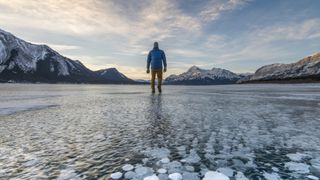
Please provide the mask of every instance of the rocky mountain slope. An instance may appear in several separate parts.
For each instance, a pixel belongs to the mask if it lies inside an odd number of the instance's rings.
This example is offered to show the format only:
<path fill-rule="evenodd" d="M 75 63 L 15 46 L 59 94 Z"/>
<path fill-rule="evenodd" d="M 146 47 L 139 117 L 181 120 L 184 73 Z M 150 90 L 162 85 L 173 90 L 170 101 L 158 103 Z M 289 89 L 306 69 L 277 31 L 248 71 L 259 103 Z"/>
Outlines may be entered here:
<path fill-rule="evenodd" d="M 205 85 L 226 84 L 232 84 L 239 80 L 241 77 L 238 75 L 230 71 L 224 69 L 216 68 L 212 68 L 211 70 L 201 69 L 200 68 L 196 66 L 192 66 L 188 71 L 183 73 L 179 75 L 171 75 L 165 79 L 165 83 L 170 84 L 194 85 Z"/>
<path fill-rule="evenodd" d="M 93 72 L 103 80 L 101 81 L 112 81 L 117 82 L 130 83 L 134 83 L 134 81 L 130 79 L 123 74 L 119 72 L 116 68 L 107 68 L 109 69 L 104 69 Z"/>
<path fill-rule="evenodd" d="M 320 52 L 302 59 L 295 63 L 287 64 L 273 64 L 264 66 L 260 68 L 252 75 L 242 79 L 237 82 L 242 83 L 265 82 L 307 82 L 320 81 Z"/>
<path fill-rule="evenodd" d="M 16 37 L 10 33 L 7 32 L 0 29 L 0 81 L 3 82 L 11 81 L 22 82 L 41 82 L 56 83 L 60 82 L 73 83 L 124 83 L 128 82 L 128 78 L 123 78 L 124 74 L 117 76 L 114 72 L 109 76 L 105 75 L 101 76 L 87 68 L 79 61 L 72 60 L 61 55 L 46 45 L 36 45 L 25 41 Z M 123 77 L 120 79 L 110 76 Z"/>

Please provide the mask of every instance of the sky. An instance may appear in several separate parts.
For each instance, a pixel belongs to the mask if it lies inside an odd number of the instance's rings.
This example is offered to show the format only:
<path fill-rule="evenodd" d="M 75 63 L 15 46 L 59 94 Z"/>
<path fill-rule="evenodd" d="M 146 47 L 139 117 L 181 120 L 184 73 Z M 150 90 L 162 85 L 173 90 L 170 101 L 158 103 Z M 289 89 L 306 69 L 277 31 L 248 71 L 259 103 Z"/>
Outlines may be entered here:
<path fill-rule="evenodd" d="M 214 67 L 227 69 L 236 73 L 254 72 L 258 68 L 266 64 L 279 63 L 291 63 L 320 51 L 320 0 L 314 0 L 176 0 L 9 0 L 0 0 L 0 28 L 13 34 L 26 41 L 38 44 L 46 44 L 66 57 L 83 62 L 89 69 L 96 70 L 114 67 L 129 77 L 135 79 L 146 79 L 150 77 L 146 73 L 146 55 L 152 48 L 154 41 L 158 41 L 160 48 L 164 50 L 167 56 L 168 70 L 165 76 L 182 73 L 193 65 L 206 69 L 210 69 Z"/>

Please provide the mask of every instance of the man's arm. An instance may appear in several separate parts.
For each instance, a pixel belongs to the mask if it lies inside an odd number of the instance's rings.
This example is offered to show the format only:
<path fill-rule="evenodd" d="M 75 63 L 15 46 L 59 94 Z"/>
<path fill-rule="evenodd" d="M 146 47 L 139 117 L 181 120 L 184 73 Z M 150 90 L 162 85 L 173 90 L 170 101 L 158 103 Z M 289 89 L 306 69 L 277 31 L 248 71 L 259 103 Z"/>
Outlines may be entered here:
<path fill-rule="evenodd" d="M 164 50 L 162 54 L 162 59 L 164 67 L 164 72 L 166 72 L 167 68 L 166 56 L 164 52 Z"/>
<path fill-rule="evenodd" d="M 151 72 L 150 71 L 151 55 L 151 52 L 149 52 L 147 59 L 147 73 Z"/>

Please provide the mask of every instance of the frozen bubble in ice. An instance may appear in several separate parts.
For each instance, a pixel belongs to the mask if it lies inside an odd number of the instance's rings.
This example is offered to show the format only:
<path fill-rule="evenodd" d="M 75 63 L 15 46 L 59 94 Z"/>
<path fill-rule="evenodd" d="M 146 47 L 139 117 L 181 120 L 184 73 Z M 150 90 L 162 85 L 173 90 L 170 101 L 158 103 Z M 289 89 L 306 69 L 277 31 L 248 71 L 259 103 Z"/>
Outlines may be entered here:
<path fill-rule="evenodd" d="M 199 163 L 201 159 L 198 154 L 197 154 L 195 150 L 192 149 L 191 151 L 190 149 L 190 153 L 187 158 L 182 159 L 181 162 L 189 163 L 190 164 L 194 164 Z"/>
<path fill-rule="evenodd" d="M 203 180 L 230 180 L 229 177 L 219 172 L 215 171 L 210 171 L 206 172 L 204 177 Z"/>
<path fill-rule="evenodd" d="M 171 162 L 170 161 L 170 159 L 166 157 L 164 158 L 163 158 L 159 161 L 164 164 Z"/>
<path fill-rule="evenodd" d="M 136 177 L 136 173 L 132 171 L 129 171 L 124 174 L 125 179 L 132 179 L 135 175 Z"/>
<path fill-rule="evenodd" d="M 164 174 L 168 171 L 166 169 L 162 168 L 157 171 L 157 172 L 161 174 Z"/>
<path fill-rule="evenodd" d="M 199 174 L 194 172 L 185 172 L 182 174 L 183 180 L 199 180 Z"/>
<path fill-rule="evenodd" d="M 179 173 L 171 173 L 173 174 L 169 174 L 168 178 L 169 176 L 169 179 L 174 180 L 182 180 L 182 175 Z"/>
<path fill-rule="evenodd" d="M 59 177 L 56 179 L 61 180 L 76 179 L 78 178 L 77 175 L 73 169 L 63 169 L 65 170 L 61 170 L 60 173 Z"/>
<path fill-rule="evenodd" d="M 194 167 L 192 166 L 185 166 L 185 169 L 188 171 L 193 172 L 194 171 Z"/>
<path fill-rule="evenodd" d="M 315 176 L 311 175 L 308 175 L 307 177 L 312 180 L 319 180 L 319 178 Z"/>
<path fill-rule="evenodd" d="M 146 164 L 147 163 L 149 159 L 147 158 L 143 158 L 145 159 L 142 159 L 143 164 Z"/>
<path fill-rule="evenodd" d="M 242 172 L 238 171 L 235 177 L 236 180 L 250 180 L 246 177 L 245 176 Z"/>
<path fill-rule="evenodd" d="M 278 172 L 280 170 L 276 167 L 272 167 L 271 169 L 276 172 Z"/>
<path fill-rule="evenodd" d="M 153 172 L 153 170 L 147 167 L 138 167 L 135 169 L 135 174 L 136 172 L 137 176 L 142 176 L 151 175 Z"/>
<path fill-rule="evenodd" d="M 306 158 L 311 157 L 309 155 L 300 153 L 293 153 L 295 154 L 291 153 L 293 154 L 287 154 L 286 156 L 292 161 L 297 161 L 298 162 Z"/>
<path fill-rule="evenodd" d="M 170 154 L 170 150 L 166 148 L 153 148 L 155 149 L 148 148 L 147 150 L 143 151 L 144 154 L 149 157 L 157 158 L 159 159 L 168 157 Z"/>
<path fill-rule="evenodd" d="M 143 179 L 144 180 L 159 180 L 159 179 L 154 173 L 152 176 L 148 176 Z"/>
<path fill-rule="evenodd" d="M 285 162 L 285 167 L 287 167 L 290 171 L 294 171 L 300 174 L 304 174 L 309 173 L 309 168 L 310 166 L 306 164 L 302 163 L 292 162 L 287 162 L 286 164 Z"/>
<path fill-rule="evenodd" d="M 234 173 L 234 169 L 233 171 L 231 168 L 225 167 L 227 168 L 218 168 L 217 171 L 220 172 L 229 177 L 232 177 Z"/>
<path fill-rule="evenodd" d="M 125 164 L 122 168 L 123 171 L 130 171 L 134 169 L 134 166 L 130 164 Z"/>
<path fill-rule="evenodd" d="M 163 165 L 163 167 L 167 169 L 169 173 L 180 172 L 181 172 L 182 166 L 183 165 L 179 162 L 177 161 L 173 161 L 171 162 L 170 162 L 166 164 Z"/>
<path fill-rule="evenodd" d="M 268 173 L 266 172 L 262 175 L 264 176 L 266 180 L 281 180 L 280 176 L 276 173 Z"/>
<path fill-rule="evenodd" d="M 122 173 L 120 172 L 115 172 L 117 173 L 112 173 L 110 177 L 113 179 L 120 179 L 122 177 Z"/>

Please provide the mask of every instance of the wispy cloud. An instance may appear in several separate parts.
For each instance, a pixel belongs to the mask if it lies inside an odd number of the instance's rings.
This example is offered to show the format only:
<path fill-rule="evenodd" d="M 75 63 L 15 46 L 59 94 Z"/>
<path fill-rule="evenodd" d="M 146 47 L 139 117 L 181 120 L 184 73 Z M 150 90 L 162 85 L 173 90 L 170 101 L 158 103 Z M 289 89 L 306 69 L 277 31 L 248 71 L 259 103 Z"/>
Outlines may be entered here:
<path fill-rule="evenodd" d="M 250 1 L 248 0 L 212 0 L 210 1 L 209 1 L 204 10 L 200 12 L 200 14 L 201 18 L 205 21 L 212 21 L 216 20 L 220 17 L 223 12 L 228 11 L 239 8 L 243 6 Z"/>

